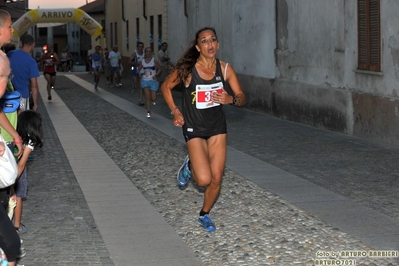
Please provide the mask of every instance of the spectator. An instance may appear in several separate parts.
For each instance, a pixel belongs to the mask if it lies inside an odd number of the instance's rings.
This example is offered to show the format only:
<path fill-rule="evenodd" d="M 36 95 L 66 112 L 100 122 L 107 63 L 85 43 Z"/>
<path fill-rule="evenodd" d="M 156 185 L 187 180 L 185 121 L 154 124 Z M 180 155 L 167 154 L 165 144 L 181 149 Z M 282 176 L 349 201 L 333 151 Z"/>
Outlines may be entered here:
<path fill-rule="evenodd" d="M 41 71 L 41 62 L 42 56 L 40 52 L 38 50 L 35 55 L 35 60 L 37 64 L 39 72 Z"/>
<path fill-rule="evenodd" d="M 42 127 L 42 120 L 40 114 L 31 110 L 27 110 L 20 113 L 18 116 L 17 132 L 20 134 L 24 148 L 24 153 L 18 161 L 18 177 L 17 181 L 14 186 L 14 189 L 16 197 L 16 206 L 14 212 L 14 226 L 19 233 L 27 232 L 27 228 L 21 223 L 22 215 L 23 203 L 23 199 L 26 198 L 28 186 L 27 169 L 26 165 L 28 158 L 31 153 L 36 147 L 40 148 L 43 144 L 42 139 L 43 132 Z"/>
<path fill-rule="evenodd" d="M 0 126 L 2 127 L 1 131 L 3 135 L 5 131 L 10 134 L 10 141 L 13 142 L 17 146 L 18 150 L 15 154 L 15 156 L 19 157 L 22 155 L 23 149 L 22 142 L 20 141 L 20 137 L 15 128 L 9 121 L 6 116 L 2 109 L 0 107 Z M 13 30 L 11 26 L 11 19 L 10 14 L 6 11 L 0 9 L 0 48 L 5 44 L 10 43 L 12 36 Z M 9 61 L 5 54 L 0 51 L 0 55 L 1 55 L 6 57 L 6 65 L 9 66 Z M 13 75 L 10 70 L 9 81 L 10 81 Z M 7 86 L 1 87 L 0 85 L 0 92 Z M 3 95 L 4 91 L 3 93 L 0 95 Z"/>
<path fill-rule="evenodd" d="M 67 49 L 63 49 L 65 50 L 61 53 L 61 63 L 62 71 L 65 72 L 67 71 L 68 67 L 68 53 Z"/>
<path fill-rule="evenodd" d="M 30 91 L 32 91 L 32 97 L 33 101 L 32 110 L 36 111 L 37 109 L 39 91 L 37 79 L 40 76 L 36 62 L 30 55 L 35 46 L 35 40 L 32 35 L 28 34 L 23 34 L 20 39 L 21 45 L 21 49 L 17 50 L 10 51 L 7 55 L 10 61 L 11 68 L 13 69 L 14 78 L 12 80 L 15 88 L 21 95 L 20 111 L 28 110 L 30 107 L 29 101 L 30 95 Z"/>
<path fill-rule="evenodd" d="M 17 258 L 20 254 L 20 245 L 21 247 L 20 239 L 13 225 L 6 212 L 9 200 L 9 188 L 0 189 L 0 200 L 2 204 L 0 207 L 0 247 L 5 252 L 10 266 L 15 266 Z M 3 10 L 0 10 L 0 47 L 11 41 L 12 34 L 13 30 L 11 26 L 11 18 L 9 13 Z M 0 97 L 4 94 L 8 81 L 12 75 L 8 57 L 0 50 Z M 0 125 L 13 135 L 20 152 L 18 154 L 22 154 L 22 144 L 21 139 L 18 134 L 7 119 L 2 110 L 0 113 Z"/>
<path fill-rule="evenodd" d="M 103 64 L 104 66 L 103 71 L 105 75 L 107 82 L 108 85 L 110 82 L 110 68 L 109 57 L 109 53 L 108 48 L 104 48 L 103 59 Z"/>
<path fill-rule="evenodd" d="M 139 89 L 139 105 L 142 106 L 144 105 L 143 100 L 143 91 L 141 90 L 140 81 L 141 76 L 138 70 L 139 62 L 141 62 L 145 56 L 144 51 L 144 43 L 142 42 L 138 42 L 137 45 L 137 50 L 134 51 L 131 56 L 130 60 L 132 67 L 132 74 L 133 84 L 132 93 L 133 93 L 135 89 Z"/>
<path fill-rule="evenodd" d="M 120 82 L 120 72 L 121 60 L 121 56 L 118 50 L 118 46 L 116 45 L 114 45 L 113 49 L 109 54 L 109 60 L 111 68 L 110 78 L 111 86 L 112 88 L 114 79 L 115 77 L 115 86 L 117 87 L 121 87 L 122 85 Z"/>
<path fill-rule="evenodd" d="M 89 45 L 89 50 L 87 52 L 87 59 L 86 57 L 87 66 L 89 73 L 92 73 L 91 62 L 92 58 L 91 57 L 94 52 L 94 50 L 93 50 L 91 45 Z"/>
<path fill-rule="evenodd" d="M 159 85 L 161 86 L 164 81 L 169 74 L 171 68 L 171 64 L 170 59 L 167 52 L 168 44 L 165 42 L 163 42 L 161 46 L 161 48 L 158 52 L 158 60 L 160 64 L 161 68 L 161 73 L 158 79 Z"/>

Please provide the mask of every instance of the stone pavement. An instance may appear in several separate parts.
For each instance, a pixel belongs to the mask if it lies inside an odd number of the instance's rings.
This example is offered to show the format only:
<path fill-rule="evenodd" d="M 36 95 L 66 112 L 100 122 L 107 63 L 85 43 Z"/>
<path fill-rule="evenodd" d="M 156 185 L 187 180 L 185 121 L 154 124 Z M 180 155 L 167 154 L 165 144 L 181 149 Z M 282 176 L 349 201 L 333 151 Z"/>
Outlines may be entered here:
<path fill-rule="evenodd" d="M 173 127 L 170 113 L 161 96 L 152 108 L 153 117 L 148 119 L 144 108 L 137 105 L 137 91 L 131 93 L 131 80 L 123 79 L 123 88 L 111 88 L 102 80 L 99 91 L 95 93 L 91 75 L 84 73 L 73 75 L 58 75 L 52 102 L 47 101 L 44 79 L 40 78 L 42 102 L 39 110 L 43 116 L 45 131 L 45 146 L 34 152 L 35 160 L 29 164 L 29 194 L 24 206 L 23 222 L 30 230 L 22 236 L 27 254 L 19 263 L 26 265 L 311 265 L 330 258 L 338 251 L 399 250 L 398 168 L 399 150 L 348 136 L 278 119 L 273 117 L 230 106 L 225 108 L 228 119 L 228 156 L 221 194 L 211 213 L 218 230 L 211 234 L 204 232 L 196 223 L 203 197 L 202 190 L 191 183 L 186 190 L 178 190 L 174 177 L 186 153 L 180 129 Z M 362 253 L 351 254 L 346 262 L 361 265 L 399 265 L 398 258 L 373 258 Z M 180 99 L 180 92 L 175 92 L 176 100 Z"/>

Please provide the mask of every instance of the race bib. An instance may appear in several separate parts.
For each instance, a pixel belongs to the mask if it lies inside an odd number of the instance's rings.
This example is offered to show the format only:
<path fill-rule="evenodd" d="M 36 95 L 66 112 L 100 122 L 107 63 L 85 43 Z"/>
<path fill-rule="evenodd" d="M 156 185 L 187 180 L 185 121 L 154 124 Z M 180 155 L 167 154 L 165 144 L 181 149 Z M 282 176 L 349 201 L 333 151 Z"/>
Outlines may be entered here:
<path fill-rule="evenodd" d="M 144 72 L 144 76 L 147 77 L 152 77 L 155 73 L 155 71 L 151 69 L 145 69 Z"/>
<path fill-rule="evenodd" d="M 50 59 L 45 59 L 45 66 L 49 66 L 53 65 L 53 61 L 51 57 Z"/>
<path fill-rule="evenodd" d="M 212 94 L 215 92 L 222 93 L 223 91 L 223 84 L 224 83 L 220 82 L 218 83 L 206 85 L 205 84 L 201 85 L 196 85 L 196 108 L 199 109 L 206 109 L 221 105 L 218 103 L 214 103 Z"/>

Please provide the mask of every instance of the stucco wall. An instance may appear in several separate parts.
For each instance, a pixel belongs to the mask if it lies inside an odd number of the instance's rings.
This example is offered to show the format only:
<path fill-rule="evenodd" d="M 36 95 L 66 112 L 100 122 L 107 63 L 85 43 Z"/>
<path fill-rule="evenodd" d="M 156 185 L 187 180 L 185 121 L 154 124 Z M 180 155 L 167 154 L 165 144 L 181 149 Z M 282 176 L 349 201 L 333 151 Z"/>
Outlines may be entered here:
<path fill-rule="evenodd" d="M 297 0 L 291 1 L 279 1 L 281 8 L 279 14 L 286 13 L 287 18 L 284 22 L 280 21 L 279 27 L 286 29 L 285 32 L 280 34 L 277 41 L 285 44 L 278 51 L 278 56 L 279 78 L 306 83 L 313 85 L 329 87 L 338 87 L 347 86 L 348 79 L 346 75 L 348 69 L 355 70 L 353 63 L 348 65 L 344 63 L 346 55 L 355 59 L 355 47 L 357 47 L 357 39 L 356 34 L 345 34 L 346 30 L 352 31 L 344 26 L 351 27 L 352 24 L 356 30 L 356 17 L 349 19 L 344 19 L 344 14 L 349 11 L 343 5 L 344 2 L 352 2 L 356 7 L 356 1 L 333 1 L 323 0 L 317 1 L 305 0 L 301 1 Z"/>
<path fill-rule="evenodd" d="M 167 3 L 168 23 L 167 25 L 168 29 L 168 50 L 169 56 L 172 62 L 176 62 L 183 52 L 187 49 L 189 44 L 188 31 L 188 17 L 185 16 L 184 11 L 184 0 L 168 0 Z"/>
<path fill-rule="evenodd" d="M 268 78 L 274 78 L 276 70 L 274 59 L 275 39 L 275 15 L 274 0 L 265 0 L 239 1 L 221 0 L 217 1 L 207 0 L 199 1 L 187 1 L 189 10 L 188 21 L 188 35 L 191 41 L 194 39 L 196 30 L 206 26 L 211 26 L 215 28 L 217 32 L 220 44 L 220 48 L 218 56 L 225 61 L 231 63 L 236 71 L 242 74 Z"/>
<path fill-rule="evenodd" d="M 277 41 L 279 46 L 276 52 L 279 74 L 272 90 L 275 98 L 285 100 L 281 102 L 272 100 L 271 108 L 275 115 L 324 128 L 351 134 L 361 137 L 399 146 L 398 104 L 399 54 L 399 38 L 397 28 L 399 21 L 397 10 L 399 10 L 399 1 L 381 1 L 381 73 L 357 71 L 357 1 L 329 0 L 314 1 L 310 0 L 293 0 L 287 1 L 279 0 L 279 14 L 286 19 L 279 18 Z M 292 106 L 297 106 L 294 116 Z M 284 94 L 288 91 L 289 99 Z M 315 119 L 321 123 L 311 122 Z M 327 90 L 328 94 L 320 93 Z M 341 101 L 344 94 L 345 101 Z"/>
<path fill-rule="evenodd" d="M 399 36 L 396 27 L 399 18 L 396 11 L 399 7 L 399 1 L 381 1 L 381 19 L 382 69 L 380 75 L 374 75 L 370 73 L 361 73 L 356 71 L 357 67 L 357 1 L 351 1 L 337 0 L 333 1 L 325 0 L 314 1 L 310 0 L 278 0 L 284 8 L 279 10 L 279 14 L 286 13 L 287 20 L 283 21 L 279 20 L 278 27 L 283 29 L 278 36 L 279 48 L 277 52 L 279 74 L 278 78 L 307 83 L 312 85 L 337 88 L 383 96 L 395 96 L 394 88 L 397 80 L 395 73 L 399 74 L 399 65 L 397 60 L 393 60 L 395 54 L 399 47 Z"/>
<path fill-rule="evenodd" d="M 221 0 L 217 1 L 205 0 L 187 1 L 188 17 L 174 7 L 184 6 L 184 0 L 170 0 L 168 4 L 168 14 L 175 14 L 169 18 L 170 55 L 176 60 L 194 37 L 197 30 L 205 26 L 212 26 L 216 28 L 220 42 L 219 58 L 233 64 L 248 99 L 246 107 L 258 110 L 284 118 L 389 144 L 399 147 L 399 60 L 399 14 L 399 0 L 381 0 L 381 73 L 357 71 L 357 1 L 339 0 L 263 0 L 255 1 Z"/>

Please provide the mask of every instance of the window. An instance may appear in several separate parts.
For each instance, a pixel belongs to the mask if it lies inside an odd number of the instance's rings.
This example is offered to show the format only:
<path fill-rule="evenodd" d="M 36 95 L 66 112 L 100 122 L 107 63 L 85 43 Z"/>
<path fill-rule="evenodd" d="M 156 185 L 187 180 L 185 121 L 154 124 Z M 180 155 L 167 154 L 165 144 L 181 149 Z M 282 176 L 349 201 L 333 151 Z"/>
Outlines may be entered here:
<path fill-rule="evenodd" d="M 140 22 L 139 18 L 136 18 L 136 48 L 137 46 L 137 45 L 140 40 L 140 35 L 139 37 L 140 31 L 140 26 L 139 22 Z"/>
<path fill-rule="evenodd" d="M 381 49 L 380 42 L 380 0 L 358 0 L 358 70 L 380 71 L 381 66 L 380 63 L 380 53 Z"/>
<path fill-rule="evenodd" d="M 101 25 L 103 29 L 102 30 L 103 35 L 105 36 L 106 34 L 106 23 L 105 19 L 102 19 L 101 21 Z"/>
<path fill-rule="evenodd" d="M 161 47 L 162 43 L 162 15 L 158 15 L 158 51 Z"/>
<path fill-rule="evenodd" d="M 138 43 L 140 40 L 140 19 L 138 18 L 136 18 L 136 48 L 138 44 Z"/>
<path fill-rule="evenodd" d="M 154 16 L 150 16 L 150 46 L 152 50 L 153 52 L 154 50 Z"/>
<path fill-rule="evenodd" d="M 39 28 L 39 36 L 47 36 L 47 28 Z"/>
<path fill-rule="evenodd" d="M 126 49 L 129 50 L 129 20 L 126 20 L 126 25 L 125 23 L 126 27 Z"/>
<path fill-rule="evenodd" d="M 114 22 L 114 33 L 115 41 L 115 45 L 118 45 L 118 41 L 117 26 L 117 22 Z"/>
<path fill-rule="evenodd" d="M 147 20 L 146 9 L 146 0 L 143 0 L 143 16 L 145 19 L 146 20 Z"/>
<path fill-rule="evenodd" d="M 113 39 L 114 41 L 113 34 L 113 23 L 110 23 L 110 42 L 111 40 L 110 47 L 111 45 L 110 49 L 111 51 L 114 45 Z"/>

